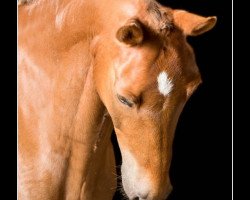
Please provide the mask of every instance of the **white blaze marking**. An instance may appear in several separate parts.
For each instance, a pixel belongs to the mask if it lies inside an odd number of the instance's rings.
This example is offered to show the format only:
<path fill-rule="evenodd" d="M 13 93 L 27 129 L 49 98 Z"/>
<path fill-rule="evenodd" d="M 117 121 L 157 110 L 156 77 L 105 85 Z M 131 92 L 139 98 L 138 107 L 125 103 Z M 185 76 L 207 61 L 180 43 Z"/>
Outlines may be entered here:
<path fill-rule="evenodd" d="M 164 94 L 162 95 L 167 96 L 172 90 L 173 86 L 172 82 L 168 77 L 167 73 L 164 71 L 160 73 L 157 78 L 158 86 L 158 88 L 161 94 Z"/>

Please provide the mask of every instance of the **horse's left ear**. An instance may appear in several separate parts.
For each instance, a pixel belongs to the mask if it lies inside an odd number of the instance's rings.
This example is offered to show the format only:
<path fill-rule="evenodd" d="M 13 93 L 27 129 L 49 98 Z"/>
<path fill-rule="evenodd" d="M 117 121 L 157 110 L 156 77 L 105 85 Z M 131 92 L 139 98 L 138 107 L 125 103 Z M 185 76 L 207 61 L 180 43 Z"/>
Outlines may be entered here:
<path fill-rule="evenodd" d="M 121 42 L 129 45 L 132 46 L 138 45 L 142 43 L 143 39 L 143 31 L 142 26 L 139 20 L 135 19 L 130 19 L 125 25 L 120 28 L 119 29 L 116 34 L 116 38 Z"/>
<path fill-rule="evenodd" d="M 174 22 L 179 28 L 183 30 L 184 34 L 188 36 L 195 36 L 200 35 L 208 31 L 214 27 L 218 18 L 214 16 L 206 17 L 205 17 L 198 15 L 182 10 L 174 10 L 173 14 L 174 18 Z"/>

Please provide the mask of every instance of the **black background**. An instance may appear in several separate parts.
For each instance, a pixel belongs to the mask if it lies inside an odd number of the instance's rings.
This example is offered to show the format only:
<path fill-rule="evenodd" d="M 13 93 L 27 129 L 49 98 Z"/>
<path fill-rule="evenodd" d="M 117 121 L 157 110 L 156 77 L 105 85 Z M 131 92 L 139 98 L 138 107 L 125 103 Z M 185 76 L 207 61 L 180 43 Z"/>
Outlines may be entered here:
<path fill-rule="evenodd" d="M 176 130 L 173 148 L 173 158 L 171 167 L 170 175 L 174 190 L 167 200 L 184 200 L 188 199 L 197 200 L 203 200 L 220 199 L 227 200 L 232 199 L 232 61 L 232 2 L 225 0 L 167 0 L 159 2 L 172 8 L 183 9 L 205 16 L 215 15 L 219 18 L 214 29 L 198 37 L 188 38 L 189 43 L 193 46 L 196 56 L 196 60 L 202 76 L 203 83 L 187 103 L 180 117 Z M 123 199 L 118 192 L 113 199 Z M 119 151 L 117 156 L 120 158 Z"/>

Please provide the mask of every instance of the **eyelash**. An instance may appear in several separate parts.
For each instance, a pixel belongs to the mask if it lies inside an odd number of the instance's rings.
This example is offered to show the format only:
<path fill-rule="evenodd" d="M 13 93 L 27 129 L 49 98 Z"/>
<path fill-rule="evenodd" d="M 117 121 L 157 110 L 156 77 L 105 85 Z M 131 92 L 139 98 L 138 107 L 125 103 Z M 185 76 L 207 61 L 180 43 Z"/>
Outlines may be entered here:
<path fill-rule="evenodd" d="M 118 100 L 123 104 L 128 106 L 131 107 L 133 106 L 133 103 L 128 100 L 124 97 L 119 95 L 117 95 Z"/>

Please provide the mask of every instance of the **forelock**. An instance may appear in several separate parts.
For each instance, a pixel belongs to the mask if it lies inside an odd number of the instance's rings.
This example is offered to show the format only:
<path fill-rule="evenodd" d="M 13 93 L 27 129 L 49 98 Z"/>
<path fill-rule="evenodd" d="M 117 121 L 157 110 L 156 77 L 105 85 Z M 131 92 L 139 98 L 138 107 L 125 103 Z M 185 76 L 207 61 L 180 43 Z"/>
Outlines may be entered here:
<path fill-rule="evenodd" d="M 152 0 L 147 0 L 147 14 L 149 15 L 150 25 L 157 33 L 162 33 L 168 31 L 170 31 L 173 27 L 173 18 L 172 11 L 170 8 L 164 7 L 157 3 L 156 1 Z"/>

